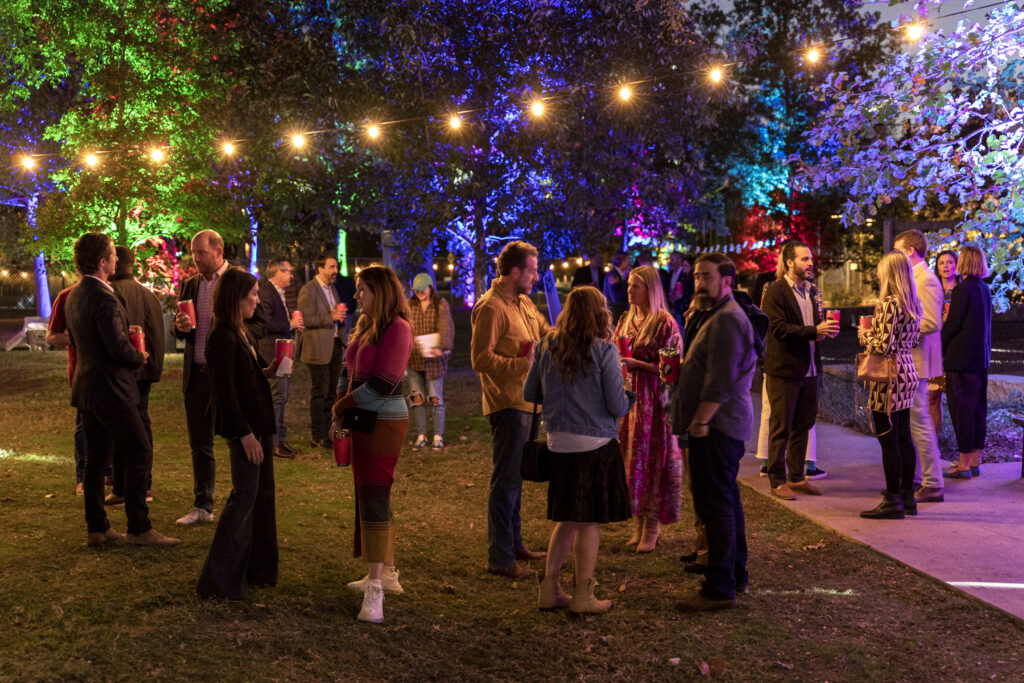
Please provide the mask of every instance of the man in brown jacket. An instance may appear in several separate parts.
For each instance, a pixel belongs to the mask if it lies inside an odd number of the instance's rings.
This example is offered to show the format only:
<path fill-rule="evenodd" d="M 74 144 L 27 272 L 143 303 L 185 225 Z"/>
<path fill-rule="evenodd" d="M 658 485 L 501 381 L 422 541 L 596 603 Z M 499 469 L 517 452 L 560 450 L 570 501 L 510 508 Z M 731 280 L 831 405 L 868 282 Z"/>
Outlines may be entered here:
<path fill-rule="evenodd" d="M 472 331 L 471 352 L 472 367 L 479 374 L 483 395 L 483 411 L 490 423 L 492 432 L 493 466 L 488 505 L 488 572 L 516 579 L 534 573 L 517 561 L 544 558 L 546 553 L 530 551 L 522 541 L 520 511 L 522 484 L 520 469 L 523 447 L 529 435 L 532 407 L 523 397 L 523 383 L 532 362 L 532 348 L 551 330 L 528 296 L 538 279 L 537 249 L 528 243 L 516 241 L 506 245 L 497 259 L 498 278 L 475 305 L 471 318 Z"/>
<path fill-rule="evenodd" d="M 315 261 L 316 276 L 302 287 L 299 294 L 298 307 L 302 314 L 304 328 L 299 339 L 298 359 L 307 365 L 311 379 L 310 414 L 312 441 L 311 445 L 326 448 L 332 448 L 328 433 L 331 421 L 331 411 L 344 359 L 344 347 L 342 339 L 345 317 L 337 308 L 338 302 L 334 282 L 338 272 L 338 260 L 332 257 L 322 256 Z"/>

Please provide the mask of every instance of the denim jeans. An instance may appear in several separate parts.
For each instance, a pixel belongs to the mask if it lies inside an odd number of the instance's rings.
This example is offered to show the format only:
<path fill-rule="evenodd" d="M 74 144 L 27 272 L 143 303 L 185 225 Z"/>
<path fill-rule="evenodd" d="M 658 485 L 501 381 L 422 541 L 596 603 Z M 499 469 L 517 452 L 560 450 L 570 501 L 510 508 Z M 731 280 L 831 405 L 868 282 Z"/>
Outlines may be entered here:
<path fill-rule="evenodd" d="M 426 434 L 426 407 L 435 396 L 438 401 L 433 407 L 433 419 L 434 435 L 443 436 L 445 423 L 445 409 L 443 393 L 443 377 L 431 380 L 427 378 L 425 371 L 419 371 L 407 369 L 407 378 L 411 421 L 417 434 Z M 423 401 L 417 405 L 411 400 L 418 395 Z"/>
<path fill-rule="evenodd" d="M 748 584 L 747 563 L 747 545 L 745 535 L 745 520 L 736 479 L 740 460 L 744 453 L 744 442 L 712 429 L 706 437 L 689 437 L 689 462 L 691 470 L 695 511 L 706 526 L 708 558 L 704 582 L 700 591 L 705 597 L 718 600 L 736 598 L 736 584 Z"/>
<path fill-rule="evenodd" d="M 503 409 L 487 416 L 491 426 L 493 453 L 493 467 L 488 504 L 488 559 L 490 566 L 497 568 L 509 566 L 516 563 L 515 551 L 522 545 L 520 512 L 522 491 L 522 479 L 520 471 L 523 447 L 529 435 L 531 413 L 514 409 Z"/>
<path fill-rule="evenodd" d="M 287 429 L 285 423 L 285 411 L 289 396 L 290 382 L 290 376 L 284 376 L 269 379 L 276 425 L 276 433 L 274 437 L 274 441 L 275 445 L 283 441 L 287 441 Z"/>

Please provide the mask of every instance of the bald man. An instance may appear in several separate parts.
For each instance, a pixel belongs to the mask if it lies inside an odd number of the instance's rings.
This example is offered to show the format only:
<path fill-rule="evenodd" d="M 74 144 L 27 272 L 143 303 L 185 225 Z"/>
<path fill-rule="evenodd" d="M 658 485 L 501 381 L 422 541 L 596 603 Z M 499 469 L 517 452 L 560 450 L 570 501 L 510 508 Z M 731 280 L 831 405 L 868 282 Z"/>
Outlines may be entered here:
<path fill-rule="evenodd" d="M 211 387 L 205 352 L 206 339 L 212 323 L 213 307 L 213 291 L 218 279 L 229 267 L 223 257 L 224 242 L 221 236 L 213 230 L 203 230 L 194 236 L 191 243 L 191 251 L 198 273 L 183 282 L 179 291 L 179 300 L 193 300 L 196 314 L 196 324 L 194 328 L 189 317 L 181 312 L 176 316 L 174 333 L 177 338 L 185 340 L 183 375 L 183 391 L 194 478 L 194 507 L 175 523 L 186 526 L 213 521 L 213 496 L 215 473 L 214 448 L 214 424 L 208 411 Z"/>

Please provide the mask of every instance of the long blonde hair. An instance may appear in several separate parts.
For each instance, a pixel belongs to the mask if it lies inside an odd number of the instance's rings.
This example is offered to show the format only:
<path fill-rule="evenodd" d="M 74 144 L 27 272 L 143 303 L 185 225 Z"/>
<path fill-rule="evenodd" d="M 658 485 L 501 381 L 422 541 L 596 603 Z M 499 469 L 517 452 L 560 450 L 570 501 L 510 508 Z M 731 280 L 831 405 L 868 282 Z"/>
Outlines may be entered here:
<path fill-rule="evenodd" d="M 363 312 L 350 336 L 350 341 L 358 339 L 361 345 L 376 345 L 387 328 L 397 317 L 408 321 L 410 317 L 409 305 L 405 297 L 402 285 L 395 273 L 389 267 L 379 264 L 372 264 L 358 272 L 356 279 L 364 284 L 374 296 L 373 310 Z"/>
<path fill-rule="evenodd" d="M 879 298 L 883 301 L 890 297 L 896 298 L 903 310 L 911 317 L 916 320 L 920 320 L 922 313 L 922 305 L 918 296 L 909 258 L 903 252 L 893 251 L 885 255 L 880 261 L 877 269 L 880 282 L 880 291 Z"/>
<path fill-rule="evenodd" d="M 658 327 L 663 317 L 662 313 L 669 315 L 666 306 L 659 271 L 651 266 L 640 266 L 630 271 L 628 278 L 636 276 L 644 283 L 648 294 L 649 312 L 638 332 L 633 343 L 642 344 L 652 342 L 656 336 Z M 629 330 L 634 318 L 639 311 L 635 305 L 630 305 L 628 312 L 623 317 L 621 329 L 627 331 Z"/>

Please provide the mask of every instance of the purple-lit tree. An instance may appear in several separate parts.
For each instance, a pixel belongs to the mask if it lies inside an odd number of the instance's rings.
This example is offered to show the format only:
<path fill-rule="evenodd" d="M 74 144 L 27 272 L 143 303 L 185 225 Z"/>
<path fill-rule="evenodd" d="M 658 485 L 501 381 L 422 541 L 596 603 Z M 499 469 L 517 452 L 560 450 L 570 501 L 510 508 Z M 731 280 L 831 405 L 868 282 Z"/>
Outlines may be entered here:
<path fill-rule="evenodd" d="M 956 229 L 933 236 L 933 246 L 976 244 L 986 251 L 994 273 L 993 300 L 997 310 L 1005 310 L 1013 296 L 1024 288 L 1024 264 L 1021 259 L 1022 231 L 1024 224 L 1024 108 L 1021 104 L 1021 78 L 1024 74 L 1024 12 L 1011 2 L 992 10 L 985 25 L 962 21 L 949 35 L 939 32 L 926 35 L 915 48 L 890 56 L 872 76 L 853 77 L 841 72 L 827 76 L 819 94 L 829 105 L 807 138 L 817 151 L 801 158 L 806 165 L 799 177 L 808 188 L 845 186 L 849 192 L 842 215 L 845 225 L 861 224 L 897 198 L 906 198 L 917 211 L 931 202 L 960 205 L 965 217 Z"/>

